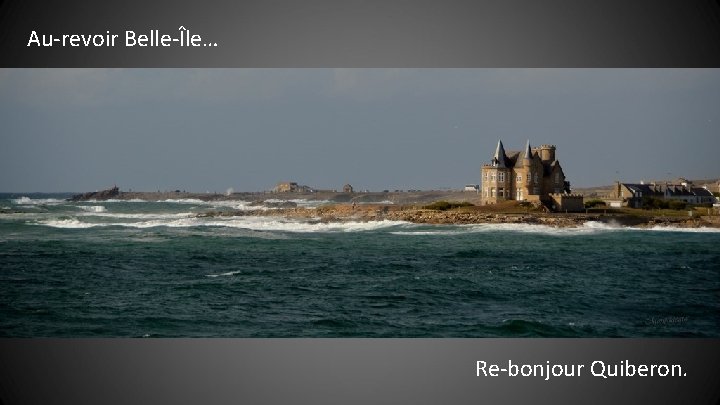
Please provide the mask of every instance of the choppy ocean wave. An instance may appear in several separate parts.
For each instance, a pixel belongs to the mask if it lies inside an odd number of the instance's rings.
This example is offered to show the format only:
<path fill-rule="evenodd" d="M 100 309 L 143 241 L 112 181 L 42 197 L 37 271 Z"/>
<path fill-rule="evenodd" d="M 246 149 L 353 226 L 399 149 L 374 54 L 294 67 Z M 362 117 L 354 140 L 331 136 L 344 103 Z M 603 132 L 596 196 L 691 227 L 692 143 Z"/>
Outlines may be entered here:
<path fill-rule="evenodd" d="M 300 233 L 323 232 L 357 232 L 377 230 L 405 224 L 408 223 L 402 221 L 338 222 L 320 222 L 289 220 L 272 217 L 253 217 L 207 218 L 200 218 L 183 214 L 167 214 L 163 216 L 154 216 L 150 214 L 111 214 L 107 217 L 135 219 L 143 218 L 148 220 L 131 222 L 94 222 L 84 221 L 78 218 L 65 218 L 38 220 L 29 223 L 57 228 L 76 229 L 83 228 L 106 227 L 150 228 L 159 227 L 178 228 L 201 227 L 218 227 L 235 228 L 262 231 L 296 232 Z"/>
<path fill-rule="evenodd" d="M 590 235 L 612 232 L 651 232 L 655 231 L 699 233 L 720 233 L 720 228 L 709 228 L 705 227 L 695 228 L 682 228 L 667 226 L 657 226 L 649 228 L 642 228 L 630 227 L 593 221 L 589 221 L 577 227 L 558 227 L 536 224 L 519 224 L 497 223 L 477 224 L 449 226 L 453 228 L 448 230 L 447 226 L 441 226 L 436 229 L 408 230 L 403 230 L 391 232 L 392 234 L 414 236 L 443 235 L 456 235 L 468 233 L 492 233 L 500 231 L 557 236 Z"/>
<path fill-rule="evenodd" d="M 149 219 L 164 220 L 180 218 L 195 217 L 196 213 L 189 212 L 171 213 L 127 213 L 111 212 L 99 211 L 97 212 L 91 212 L 80 214 L 80 217 L 89 218 L 96 217 L 94 218 L 123 219 Z"/>
<path fill-rule="evenodd" d="M 650 228 L 639 228 L 625 227 L 597 222 L 589 222 L 577 227 L 556 227 L 544 225 L 495 223 L 463 225 L 433 225 L 415 224 L 403 221 L 359 221 L 323 222 L 318 219 L 310 220 L 287 219 L 280 217 L 251 216 L 247 217 L 197 217 L 196 213 L 189 212 L 148 214 L 144 213 L 116 213 L 106 212 L 101 209 L 89 210 L 89 212 L 70 218 L 64 217 L 58 218 L 38 219 L 29 223 L 52 227 L 69 229 L 117 226 L 121 227 L 138 228 L 168 227 L 173 228 L 204 227 L 220 227 L 267 231 L 294 232 L 350 232 L 386 230 L 391 234 L 401 236 L 445 236 L 504 232 L 559 236 L 592 235 L 610 232 L 677 232 L 700 233 L 720 233 L 719 228 L 682 228 L 658 226 Z M 112 222 L 112 219 L 133 220 L 137 221 Z M 104 222 L 92 221 L 93 218 L 104 219 Z"/>
<path fill-rule="evenodd" d="M 281 199 L 268 199 L 264 201 L 268 203 L 275 204 L 289 202 L 295 203 L 298 207 L 305 208 L 316 208 L 320 206 L 333 203 L 333 201 L 327 200 L 318 200 L 296 199 L 283 200 Z"/>
<path fill-rule="evenodd" d="M 19 198 L 10 200 L 15 204 L 20 205 L 54 205 L 66 203 L 66 201 L 61 199 L 52 198 L 40 199 L 35 199 L 28 197 L 24 196 Z"/>
<path fill-rule="evenodd" d="M 664 226 L 657 225 L 646 229 L 650 231 L 673 232 L 677 232 L 698 233 L 720 233 L 720 228 L 698 227 L 700 228 L 681 228 L 668 226 Z"/>
<path fill-rule="evenodd" d="M 87 206 L 82 205 L 78 206 L 78 208 L 84 211 L 96 213 L 98 213 L 107 212 L 106 207 L 99 205 Z"/>

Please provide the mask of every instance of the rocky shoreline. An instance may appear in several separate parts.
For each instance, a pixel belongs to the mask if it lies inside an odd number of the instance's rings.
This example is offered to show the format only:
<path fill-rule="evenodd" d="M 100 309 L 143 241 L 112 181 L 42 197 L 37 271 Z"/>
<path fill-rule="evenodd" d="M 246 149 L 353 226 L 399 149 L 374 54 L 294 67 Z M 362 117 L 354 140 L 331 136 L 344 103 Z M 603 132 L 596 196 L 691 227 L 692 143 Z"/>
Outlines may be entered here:
<path fill-rule="evenodd" d="M 261 216 L 278 217 L 325 222 L 338 222 L 357 221 L 362 222 L 388 220 L 393 221 L 403 221 L 421 224 L 445 224 L 449 225 L 472 224 L 497 224 L 502 223 L 543 225 L 557 227 L 577 227 L 589 222 L 600 222 L 613 225 L 645 228 L 659 226 L 686 228 L 715 227 L 720 229 L 720 216 L 692 218 L 649 216 L 645 217 L 613 214 L 571 214 L 538 212 L 518 213 L 500 213 L 484 212 L 476 208 L 440 211 L 409 206 L 368 205 L 359 206 L 345 205 L 329 205 L 316 208 L 285 208 L 262 210 L 238 210 L 214 211 L 198 214 L 198 217 Z"/>
<path fill-rule="evenodd" d="M 289 193 L 247 192 L 227 194 L 211 193 L 188 193 L 180 190 L 160 192 L 124 192 L 115 187 L 111 189 L 75 195 L 69 201 L 100 201 L 110 199 L 156 201 L 187 199 L 195 199 L 203 201 L 245 201 L 258 208 L 249 210 L 220 210 L 201 213 L 197 217 L 266 216 L 324 222 L 371 221 L 389 220 L 425 224 L 479 224 L 498 223 L 543 225 L 557 227 L 577 227 L 591 221 L 623 226 L 646 228 L 657 226 L 685 228 L 698 228 L 703 227 L 720 228 L 720 215 L 695 217 L 642 215 L 612 212 L 596 213 L 551 213 L 537 207 L 524 209 L 513 207 L 483 206 L 474 205 L 442 211 L 423 207 L 430 202 L 444 200 L 478 203 L 477 194 L 457 191 L 375 192 L 359 193 L 326 192 L 312 193 Z M 299 200 L 325 202 L 316 208 L 299 207 L 294 201 Z M 510 208 L 506 213 L 503 208 Z"/>

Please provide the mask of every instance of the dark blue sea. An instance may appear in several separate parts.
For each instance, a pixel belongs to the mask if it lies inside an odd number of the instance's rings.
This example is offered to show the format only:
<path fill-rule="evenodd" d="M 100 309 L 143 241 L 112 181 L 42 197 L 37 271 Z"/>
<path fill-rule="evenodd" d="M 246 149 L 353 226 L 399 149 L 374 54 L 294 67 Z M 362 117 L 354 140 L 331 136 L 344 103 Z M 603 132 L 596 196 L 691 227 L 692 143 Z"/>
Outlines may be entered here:
<path fill-rule="evenodd" d="M 268 209 L 239 201 L 207 203 L 199 200 L 66 202 L 63 195 L 16 195 L 0 194 L 0 337 L 15 337 L 720 337 L 720 234 L 718 229 L 633 229 L 592 223 L 576 228 L 556 228 L 538 225 L 498 224 L 445 226 L 383 221 L 375 222 L 324 223 L 258 216 L 198 218 L 200 212 L 227 209 Z M 310 208 L 323 202 L 295 201 Z"/>

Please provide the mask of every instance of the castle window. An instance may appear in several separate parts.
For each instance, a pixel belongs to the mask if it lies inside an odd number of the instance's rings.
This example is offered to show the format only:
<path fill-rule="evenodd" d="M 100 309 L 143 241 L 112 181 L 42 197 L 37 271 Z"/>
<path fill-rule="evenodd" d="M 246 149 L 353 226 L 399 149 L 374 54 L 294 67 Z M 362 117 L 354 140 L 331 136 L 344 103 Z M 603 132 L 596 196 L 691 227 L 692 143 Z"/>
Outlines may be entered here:
<path fill-rule="evenodd" d="M 520 189 L 516 191 L 516 198 L 517 200 L 521 200 L 523 199 L 522 190 L 521 191 Z"/>
<path fill-rule="evenodd" d="M 491 181 L 495 181 L 495 175 L 494 172 L 491 176 Z"/>
<path fill-rule="evenodd" d="M 534 175 L 534 183 L 537 184 L 538 184 L 538 175 L 536 172 Z"/>
<path fill-rule="evenodd" d="M 519 173 L 517 176 L 517 179 L 516 179 L 519 184 L 522 180 L 522 177 Z"/>
<path fill-rule="evenodd" d="M 484 174 L 484 177 L 486 181 L 488 178 L 488 173 L 487 170 Z"/>
<path fill-rule="evenodd" d="M 500 182 L 504 182 L 505 180 L 504 175 L 505 173 L 503 172 L 499 172 L 498 175 L 498 181 Z"/>
<path fill-rule="evenodd" d="M 496 190 L 493 186 L 491 189 L 491 197 L 495 197 L 496 195 Z"/>
<path fill-rule="evenodd" d="M 559 179 L 560 175 L 559 173 L 555 173 L 555 184 L 559 184 L 560 180 Z"/>

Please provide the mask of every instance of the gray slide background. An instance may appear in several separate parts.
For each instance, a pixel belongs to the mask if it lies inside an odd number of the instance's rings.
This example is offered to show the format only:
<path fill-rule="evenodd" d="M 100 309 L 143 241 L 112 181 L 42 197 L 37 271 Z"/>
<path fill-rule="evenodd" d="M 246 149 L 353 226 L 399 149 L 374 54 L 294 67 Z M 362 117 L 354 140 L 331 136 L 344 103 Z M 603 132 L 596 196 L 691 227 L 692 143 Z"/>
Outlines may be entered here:
<path fill-rule="evenodd" d="M 623 1 L 571 0 L 419 1 L 273 0 L 196 2 L 184 1 L 127 1 L 120 3 L 75 0 L 62 2 L 5 0 L 0 5 L 0 67 L 621 67 L 720 67 L 720 4 L 716 1 Z M 427 339 L 193 340 L 106 340 L 0 339 L 0 404 L 253 403 L 351 404 L 382 403 L 448 404 L 467 403 L 717 403 L 720 393 L 720 346 L 718 340 L 603 340 Z M 593 360 L 680 363 L 688 370 L 687 378 L 622 378 L 606 380 L 590 377 L 559 379 L 548 381 L 505 378 L 484 379 L 475 377 L 475 360 L 499 361 L 589 363 Z M 215 48 L 176 49 L 76 48 L 26 48 L 31 29 L 53 34 L 158 29 L 175 33 L 180 24 L 220 44 Z"/>
<path fill-rule="evenodd" d="M 270 404 L 287 403 L 310 404 L 446 404 L 503 403 L 575 404 L 579 403 L 658 404 L 715 404 L 720 396 L 720 346 L 717 339 L 622 339 L 203 339 L 116 339 L 0 340 L 0 395 L 5 404 L 156 404 L 160 403 L 191 404 Z M 582 377 L 544 379 L 527 377 L 476 377 L 476 359 L 507 364 L 509 358 L 515 363 L 544 364 L 546 360 L 560 364 L 586 364 Z M 688 376 L 672 378 L 633 377 L 606 379 L 591 376 L 587 371 L 594 360 L 615 364 L 624 359 L 636 364 L 681 364 Z"/>
<path fill-rule="evenodd" d="M 34 1 L 6 0 L 0 8 L 0 67 L 460 67 L 699 67 L 720 66 L 720 4 L 713 0 L 602 0 L 331 0 L 151 1 L 98 2 L 94 0 Z M 32 30 L 48 34 L 94 33 L 159 30 L 175 34 L 181 25 L 220 45 L 216 47 L 184 48 L 86 48 L 26 47 Z"/>

